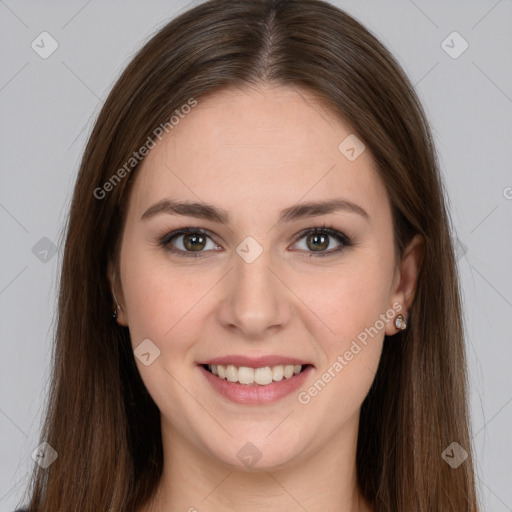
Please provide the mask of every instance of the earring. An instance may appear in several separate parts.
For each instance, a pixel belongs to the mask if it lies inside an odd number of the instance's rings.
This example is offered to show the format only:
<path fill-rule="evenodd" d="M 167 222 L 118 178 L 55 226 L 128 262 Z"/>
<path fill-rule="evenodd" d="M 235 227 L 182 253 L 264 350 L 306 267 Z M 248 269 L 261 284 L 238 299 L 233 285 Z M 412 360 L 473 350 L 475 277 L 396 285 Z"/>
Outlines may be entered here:
<path fill-rule="evenodd" d="M 112 315 L 114 319 L 116 319 L 118 315 L 118 311 L 119 311 L 122 309 L 120 305 L 118 303 L 115 295 L 114 286 L 115 274 L 115 270 L 114 270 L 112 278 L 112 293 L 117 306 L 117 309 L 114 310 Z"/>
<path fill-rule="evenodd" d="M 401 314 L 397 316 L 395 320 L 395 325 L 397 329 L 404 330 L 407 328 L 407 322 L 403 315 L 402 316 Z"/>

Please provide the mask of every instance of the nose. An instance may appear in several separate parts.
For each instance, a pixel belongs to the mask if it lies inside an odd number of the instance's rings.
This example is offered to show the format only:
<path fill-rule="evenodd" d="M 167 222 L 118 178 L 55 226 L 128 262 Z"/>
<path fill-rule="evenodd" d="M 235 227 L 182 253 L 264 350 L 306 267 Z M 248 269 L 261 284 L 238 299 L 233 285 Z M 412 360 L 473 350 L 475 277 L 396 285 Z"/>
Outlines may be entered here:
<path fill-rule="evenodd" d="M 224 288 L 225 292 L 218 309 L 218 317 L 221 324 L 226 328 L 234 332 L 240 337 L 253 340 L 263 340 L 270 335 L 274 335 L 287 325 L 291 317 L 292 306 L 289 299 L 289 292 L 283 281 L 285 281 L 272 261 L 270 251 L 264 250 L 254 261 L 249 262 L 237 254 L 233 254 L 234 268 L 228 273 Z"/>

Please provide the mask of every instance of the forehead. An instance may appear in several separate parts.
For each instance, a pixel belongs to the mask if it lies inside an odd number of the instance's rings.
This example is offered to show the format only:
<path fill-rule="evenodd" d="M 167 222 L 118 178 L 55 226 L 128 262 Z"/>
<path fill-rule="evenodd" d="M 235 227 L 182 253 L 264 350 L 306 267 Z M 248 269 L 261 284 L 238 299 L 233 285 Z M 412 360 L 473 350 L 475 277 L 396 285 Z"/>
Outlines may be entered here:
<path fill-rule="evenodd" d="M 278 211 L 302 200 L 311 201 L 341 197 L 360 204 L 373 218 L 389 208 L 385 187 L 378 176 L 372 156 L 365 150 L 352 162 L 339 149 L 340 143 L 354 136 L 350 126 L 339 118 L 324 102 L 305 90 L 289 87 L 263 85 L 245 89 L 230 88 L 221 90 L 198 99 L 197 104 L 147 155 L 138 170 L 129 208 L 140 213 L 151 204 L 165 198 L 208 202 L 248 218 L 261 211 L 270 212 Z"/>

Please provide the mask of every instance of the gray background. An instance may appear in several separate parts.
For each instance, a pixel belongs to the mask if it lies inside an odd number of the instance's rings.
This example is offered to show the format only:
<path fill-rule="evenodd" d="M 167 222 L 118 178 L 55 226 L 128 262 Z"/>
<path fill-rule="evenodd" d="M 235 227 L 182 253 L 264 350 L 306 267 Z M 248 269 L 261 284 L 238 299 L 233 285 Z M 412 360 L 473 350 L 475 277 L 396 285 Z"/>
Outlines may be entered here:
<path fill-rule="evenodd" d="M 38 431 L 47 388 L 58 276 L 62 245 L 60 237 L 83 148 L 101 104 L 123 67 L 149 36 L 176 14 L 199 2 L 169 1 L 30 1 L 0 0 L 1 67 L 0 88 L 0 163 L 0 313 L 0 510 L 12 511 L 23 497 L 32 454 L 38 443 Z M 448 192 L 459 252 L 458 262 L 464 298 L 470 372 L 473 439 L 478 467 L 478 479 L 485 510 L 496 512 L 512 511 L 512 377 L 512 274 L 510 270 L 512 242 L 512 0 L 448 1 L 405 0 L 381 1 L 340 0 L 333 2 L 359 19 L 391 49 L 414 83 L 430 119 Z M 58 42 L 58 49 L 45 60 L 30 45 L 45 30 Z M 441 43 L 456 30 L 470 45 L 457 59 L 448 55 Z M 447 39 L 453 53 L 461 48 L 460 41 Z"/>

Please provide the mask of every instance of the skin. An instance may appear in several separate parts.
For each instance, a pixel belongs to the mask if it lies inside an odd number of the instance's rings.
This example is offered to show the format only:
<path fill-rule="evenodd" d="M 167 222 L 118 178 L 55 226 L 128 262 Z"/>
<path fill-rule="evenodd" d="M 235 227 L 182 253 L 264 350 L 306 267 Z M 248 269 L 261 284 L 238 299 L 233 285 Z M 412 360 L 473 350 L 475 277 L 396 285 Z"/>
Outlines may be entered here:
<path fill-rule="evenodd" d="M 297 511 L 371 511 L 359 495 L 355 475 L 357 432 L 361 405 L 370 388 L 379 362 L 384 336 L 398 333 L 393 317 L 308 404 L 299 403 L 296 392 L 276 402 L 263 405 L 234 404 L 217 393 L 201 373 L 197 363 L 219 356 L 238 354 L 254 356 L 276 354 L 302 358 L 315 366 L 302 390 L 307 390 L 351 345 L 352 341 L 398 302 L 405 317 L 412 302 L 422 256 L 422 242 L 417 236 L 407 248 L 401 265 L 394 259 L 393 228 L 389 199 L 368 150 L 350 162 L 337 147 L 353 131 L 310 93 L 286 87 L 263 84 L 249 88 L 227 88 L 199 100 L 197 106 L 147 155 L 138 171 L 129 202 L 118 265 L 120 273 L 114 292 L 121 307 L 117 322 L 129 327 L 133 348 L 149 338 L 161 353 L 148 367 L 136 359 L 143 381 L 161 412 L 165 470 L 153 500 L 139 511 Z M 142 221 L 141 216 L 150 206 L 165 198 L 184 201 L 201 201 L 226 209 L 232 218 L 227 223 L 163 213 Z M 368 213 L 369 220 L 353 212 L 341 211 L 276 224 L 280 211 L 294 204 L 342 197 L 356 203 Z M 162 236 L 185 226 L 209 230 L 201 258 L 181 256 L 168 252 L 157 242 Z M 352 239 L 354 245 L 322 258 L 306 235 L 297 240 L 299 231 L 321 226 L 325 223 Z M 235 248 L 249 235 L 261 245 L 263 253 L 250 264 L 238 255 Z M 253 467 L 246 466 L 236 454 L 249 441 L 257 447 L 262 457 Z M 172 242 L 177 249 L 186 250 L 182 235 Z M 330 237 L 325 253 L 339 246 L 337 239 Z"/>

